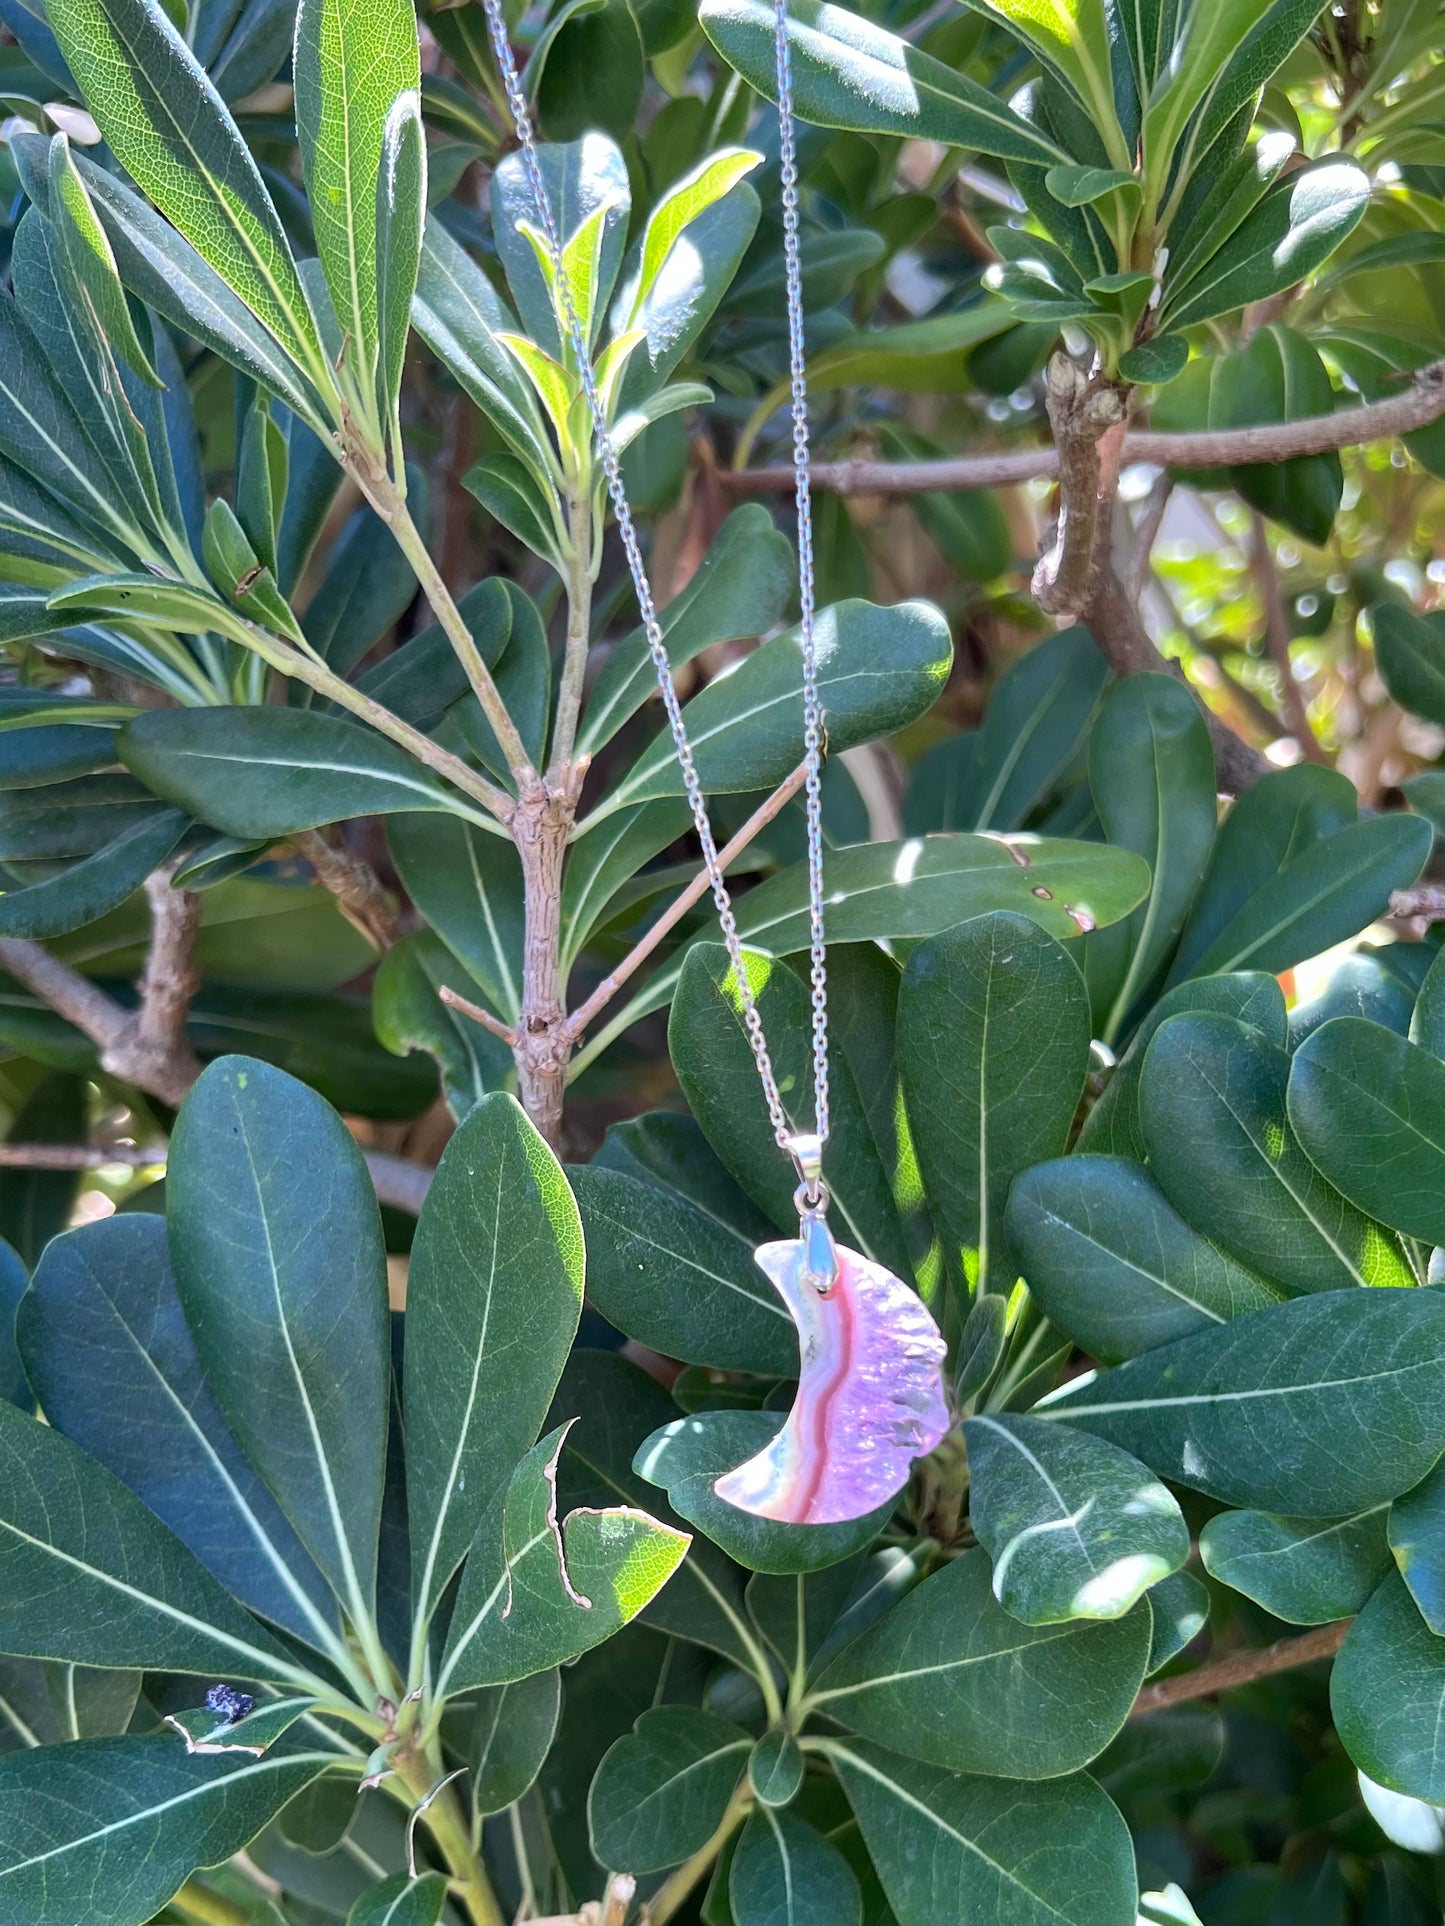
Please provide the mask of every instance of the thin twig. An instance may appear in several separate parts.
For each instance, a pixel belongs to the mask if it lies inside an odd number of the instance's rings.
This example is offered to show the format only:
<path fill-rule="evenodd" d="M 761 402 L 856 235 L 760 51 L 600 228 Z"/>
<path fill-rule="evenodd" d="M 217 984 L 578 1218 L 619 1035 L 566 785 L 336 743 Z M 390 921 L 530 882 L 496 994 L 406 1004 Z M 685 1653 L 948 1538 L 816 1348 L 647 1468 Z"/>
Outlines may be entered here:
<path fill-rule="evenodd" d="M 709 872 L 704 868 L 653 924 L 613 972 L 608 975 L 567 1021 L 566 1032 L 568 1043 L 575 1047 L 598 1014 L 710 887 Z M 717 855 L 719 871 L 724 871 L 800 789 L 807 775 L 807 762 L 799 764 Z"/>
<path fill-rule="evenodd" d="M 147 1147 L 134 1145 L 96 1146 L 38 1143 L 8 1143 L 0 1143 L 0 1167 L 63 1171 L 83 1171 L 113 1165 L 136 1169 L 165 1166 L 168 1151 L 164 1145 Z"/>
<path fill-rule="evenodd" d="M 1125 463 L 1150 463 L 1164 467 L 1208 467 L 1275 461 L 1301 455 L 1317 454 L 1406 435 L 1445 416 L 1445 361 L 1419 369 L 1401 395 L 1292 422 L 1186 434 L 1134 431 L 1123 440 L 1122 458 Z M 1058 453 L 1051 445 L 1004 454 L 914 462 L 852 461 L 813 464 L 810 475 L 813 488 L 841 494 L 899 494 L 993 488 L 1059 475 Z M 792 468 L 781 464 L 722 473 L 719 480 L 735 496 L 791 491 L 795 480 Z"/>
<path fill-rule="evenodd" d="M 518 1041 L 518 1033 L 479 1004 L 464 996 L 447 985 L 441 985 L 438 990 L 439 999 L 449 1007 L 456 1009 L 491 1032 L 510 1047 L 515 1047 Z"/>
<path fill-rule="evenodd" d="M 1146 1685 L 1136 1699 L 1129 1715 L 1135 1717 L 1218 1693 L 1333 1656 L 1339 1651 L 1353 1621 L 1344 1620 L 1315 1629 L 1305 1635 L 1284 1639 L 1262 1649 L 1238 1653 L 1214 1663 Z"/>
<path fill-rule="evenodd" d="M 1327 765 L 1330 759 L 1320 745 L 1311 726 L 1304 697 L 1294 675 L 1290 652 L 1290 630 L 1265 520 L 1258 510 L 1251 510 L 1252 534 L 1249 562 L 1263 607 L 1266 649 L 1279 674 L 1285 725 L 1307 760 Z"/>
<path fill-rule="evenodd" d="M 339 910 L 376 950 L 385 952 L 400 939 L 401 925 L 398 913 L 369 863 L 345 845 L 336 846 L 319 830 L 297 831 L 290 839 L 296 853 L 309 863 L 320 883 L 336 897 Z"/>
<path fill-rule="evenodd" d="M 1167 471 L 1161 471 L 1156 477 L 1132 527 L 1132 550 L 1126 582 L 1128 591 L 1137 604 L 1149 579 L 1152 555 L 1174 488 L 1174 481 Z"/>

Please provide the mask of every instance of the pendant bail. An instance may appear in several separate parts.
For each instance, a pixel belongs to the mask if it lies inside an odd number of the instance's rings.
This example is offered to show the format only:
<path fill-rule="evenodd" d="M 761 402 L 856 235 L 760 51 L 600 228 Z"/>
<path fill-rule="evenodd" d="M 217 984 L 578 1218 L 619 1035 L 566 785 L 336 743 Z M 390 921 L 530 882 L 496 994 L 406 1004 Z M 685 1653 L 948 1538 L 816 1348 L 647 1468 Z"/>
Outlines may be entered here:
<path fill-rule="evenodd" d="M 836 1248 L 827 1220 L 829 1193 L 821 1177 L 823 1141 L 817 1133 L 798 1133 L 788 1138 L 786 1146 L 802 1178 L 793 1198 L 800 1215 L 799 1239 L 803 1250 L 803 1272 L 821 1295 L 827 1295 L 839 1276 L 840 1266 Z"/>

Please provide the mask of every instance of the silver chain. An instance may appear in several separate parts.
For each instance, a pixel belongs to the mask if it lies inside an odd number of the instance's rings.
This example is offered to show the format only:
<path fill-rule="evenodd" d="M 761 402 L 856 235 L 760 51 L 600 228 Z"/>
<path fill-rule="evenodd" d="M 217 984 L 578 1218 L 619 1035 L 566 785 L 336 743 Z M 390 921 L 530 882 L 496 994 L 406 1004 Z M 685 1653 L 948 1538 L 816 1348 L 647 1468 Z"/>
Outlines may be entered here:
<path fill-rule="evenodd" d="M 539 226 L 554 270 L 557 294 L 590 411 L 597 445 L 627 562 L 744 1016 L 745 1026 L 778 1144 L 795 1157 L 799 1138 L 784 1110 L 760 1016 L 746 970 L 731 897 L 725 881 L 621 471 L 593 371 L 589 345 L 570 288 L 551 204 L 542 175 L 535 134 L 506 29 L 501 0 L 482 0 L 489 35 L 514 122 Z M 804 716 L 805 788 L 815 1117 L 808 1189 L 818 1195 L 817 1166 L 830 1124 L 821 788 L 824 717 L 818 696 L 807 399 L 798 209 L 798 182 L 786 0 L 775 0 L 776 70 L 779 101 L 780 154 L 801 619 L 799 628 Z"/>

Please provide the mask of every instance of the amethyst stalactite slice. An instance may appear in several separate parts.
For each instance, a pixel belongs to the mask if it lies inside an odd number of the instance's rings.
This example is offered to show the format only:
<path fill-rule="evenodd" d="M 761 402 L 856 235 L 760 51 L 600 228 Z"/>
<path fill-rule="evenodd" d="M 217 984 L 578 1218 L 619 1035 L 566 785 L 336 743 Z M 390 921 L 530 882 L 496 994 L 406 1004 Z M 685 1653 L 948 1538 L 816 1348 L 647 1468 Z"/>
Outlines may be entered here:
<path fill-rule="evenodd" d="M 913 1462 L 932 1451 L 950 1428 L 941 1370 L 946 1347 L 930 1314 L 916 1292 L 884 1268 L 846 1247 L 838 1246 L 839 1277 L 825 1295 L 807 1271 L 804 1244 L 791 1240 L 762 1245 L 754 1256 L 787 1305 L 799 1329 L 801 1364 L 798 1394 L 785 1425 L 764 1451 L 715 1480 L 715 1494 L 738 1508 L 776 1521 L 811 1525 L 841 1522 L 864 1516 L 904 1488 Z"/>

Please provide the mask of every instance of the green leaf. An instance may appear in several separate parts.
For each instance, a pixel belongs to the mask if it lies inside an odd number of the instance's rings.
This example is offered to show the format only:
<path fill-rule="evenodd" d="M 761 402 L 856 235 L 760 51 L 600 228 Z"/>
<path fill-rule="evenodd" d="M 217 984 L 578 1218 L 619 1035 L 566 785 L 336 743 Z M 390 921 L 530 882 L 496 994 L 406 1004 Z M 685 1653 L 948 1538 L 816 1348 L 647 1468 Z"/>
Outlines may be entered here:
<path fill-rule="evenodd" d="M 484 832 L 471 824 L 402 812 L 388 824 L 388 847 L 408 894 L 430 926 L 490 999 L 497 1014 L 514 1023 L 520 1014 L 523 934 L 523 896 L 520 863 L 511 841 Z M 450 973 L 456 988 L 461 970 Z"/>
<path fill-rule="evenodd" d="M 372 996 L 372 1021 L 380 1044 L 400 1057 L 422 1049 L 432 1056 L 441 1070 L 447 1101 L 458 1120 L 487 1093 L 502 1087 L 513 1069 L 511 1053 L 502 1041 L 455 1007 L 440 1001 L 439 986 L 456 981 L 459 973 L 450 951 L 428 930 L 407 935 L 385 953 L 377 967 Z"/>
<path fill-rule="evenodd" d="M 67 1228 L 79 1184 L 77 1173 L 14 1168 L 0 1170 L 0 1232 L 23 1264 L 33 1268 L 51 1237 Z M 8 1141 L 72 1144 L 86 1139 L 89 1107 L 85 1080 L 77 1074 L 53 1074 L 40 1077 L 17 1109 L 6 1133 Z M 34 1406 L 27 1390 L 19 1402 L 26 1411 Z"/>
<path fill-rule="evenodd" d="M 796 1223 L 794 1174 L 777 1153 L 743 1018 L 742 1003 L 726 950 L 715 942 L 696 945 L 684 964 L 669 1025 L 669 1045 L 676 1074 L 697 1120 L 723 1163 L 776 1224 Z M 832 1226 L 841 1240 L 899 1275 L 909 1274 L 908 1250 L 898 1215 L 890 1173 L 871 1127 L 864 1098 L 845 1055 L 833 1059 L 831 1079 L 832 1128 L 829 1169 Z M 750 987 L 766 1033 L 786 1115 L 794 1128 L 810 1128 L 813 1108 L 808 991 L 792 970 L 749 952 L 745 957 Z M 797 1355 L 790 1347 L 782 1353 L 774 1367 L 790 1373 Z"/>
<path fill-rule="evenodd" d="M 817 0 L 795 0 L 789 11 L 788 34 L 796 112 L 799 118 L 819 126 L 932 140 L 1004 158 L 1049 165 L 1072 158 L 989 92 L 857 14 Z M 705 0 L 697 15 L 705 33 L 724 59 L 764 98 L 776 101 L 774 22 L 763 0 Z"/>
<path fill-rule="evenodd" d="M 752 1243 L 685 1198 L 616 1171 L 592 1167 L 575 1167 L 570 1174 L 588 1243 L 588 1299 L 612 1324 L 660 1353 L 719 1368 L 793 1377 L 798 1371 L 797 1334 L 775 1289 L 754 1262 Z"/>
<path fill-rule="evenodd" d="M 1190 975 L 1258 968 L 1276 974 L 1353 936 L 1387 911 L 1391 893 L 1413 885 L 1430 851 L 1429 826 L 1413 816 L 1395 814 L 1363 820 L 1309 845 L 1245 902 L 1200 957 L 1188 965 Z"/>
<path fill-rule="evenodd" d="M 92 307 L 98 330 L 114 344 L 117 354 L 154 387 L 162 384 L 136 334 L 110 243 L 91 203 L 83 180 L 76 166 L 65 134 L 61 131 L 51 141 L 49 164 L 50 218 L 61 238 L 63 253 Z"/>
<path fill-rule="evenodd" d="M 1117 1621 L 1024 1627 L 992 1596 L 990 1560 L 982 1550 L 967 1552 L 927 1579 L 853 1640 L 825 1670 L 810 1695 L 814 1707 L 869 1739 L 886 1737 L 914 1757 L 958 1771 L 1037 1779 L 1072 1773 L 1103 1749 L 1122 1724 L 1142 1680 L 1150 1639 L 1150 1612 L 1145 1603 Z"/>
<path fill-rule="evenodd" d="M 1445 1352 L 1445 1308 L 1430 1291 L 1383 1289 L 1331 1292 L 1289 1301 L 1234 1320 L 1224 1328 L 1180 1339 L 1107 1371 L 1074 1382 L 1038 1410 L 1096 1433 L 1134 1453 L 1161 1475 L 1237 1505 L 1299 1516 L 1334 1519 L 1378 1506 L 1416 1484 L 1445 1446 L 1445 1420 L 1433 1389 L 1436 1358 Z"/>
<path fill-rule="evenodd" d="M 1300 1046 L 1290 1068 L 1288 1102 L 1290 1123 L 1312 1162 L 1352 1203 L 1408 1235 L 1432 1244 L 1445 1243 L 1445 1066 L 1428 1051 L 1374 1022 L 1348 1015 L 1327 1022 Z"/>
<path fill-rule="evenodd" d="M 237 1599 L 309 1644 L 324 1643 L 336 1617 L 323 1583 L 270 1494 L 233 1438 L 203 1374 L 171 1271 L 162 1216 L 122 1214 L 59 1236 L 45 1249 L 17 1322 L 17 1341 L 48 1421 L 141 1499 Z"/>
<path fill-rule="evenodd" d="M 407 1872 L 398 1872 L 380 1881 L 357 1899 L 347 1914 L 347 1926 L 437 1926 L 446 1904 L 449 1881 L 443 1873 L 429 1872 L 414 1876 Z"/>
<path fill-rule="evenodd" d="M 397 407 L 425 226 L 427 202 L 427 158 L 418 95 L 410 90 L 398 95 L 387 114 L 383 136 L 376 205 L 376 252 L 379 348 L 377 405 L 383 422 L 391 420 Z M 392 463 L 399 465 L 402 455 L 393 429 Z"/>
<path fill-rule="evenodd" d="M 1225 356 L 1211 390 L 1210 427 L 1235 428 L 1330 414 L 1337 404 L 1333 383 L 1315 347 L 1296 330 L 1270 325 L 1259 328 L 1242 349 Z M 1248 503 L 1318 547 L 1328 541 L 1343 491 L 1343 471 L 1339 453 L 1329 453 L 1233 467 L 1229 472 L 1234 486 Z"/>
<path fill-rule="evenodd" d="M 731 1913 L 736 1926 L 858 1926 L 862 1918 L 862 1899 L 854 1872 L 839 1848 L 807 1821 L 791 1811 L 774 1811 L 764 1804 L 747 1820 L 731 1861 L 728 1890 Z"/>
<path fill-rule="evenodd" d="M 138 1671 L 108 1670 L 26 1659 L 0 1659 L 0 1753 L 14 1752 L 33 1745 L 49 1746 L 118 1734 L 129 1728 L 138 1703 L 141 1675 Z"/>
<path fill-rule="evenodd" d="M 21 1360 L 15 1333 L 16 1311 L 30 1283 L 26 1265 L 11 1244 L 0 1238 L 0 1398 L 26 1412 L 33 1410 L 34 1401 Z"/>
<path fill-rule="evenodd" d="M 411 1253 L 407 1322 L 407 1374 L 415 1392 L 406 1402 L 408 1505 L 418 1615 L 427 1616 L 475 1536 L 488 1506 L 538 1436 L 578 1326 L 584 1287 L 582 1229 L 573 1197 L 557 1161 L 513 1097 L 497 1093 L 481 1099 L 450 1139 L 424 1204 Z"/>
<path fill-rule="evenodd" d="M 807 1765 L 798 1743 L 789 1732 L 774 1729 L 766 1733 L 754 1745 L 748 1760 L 748 1782 L 750 1790 L 761 1805 L 772 1808 L 783 1808 L 790 1804 L 801 1788 Z"/>
<path fill-rule="evenodd" d="M 152 811 L 99 850 L 56 875 L 0 896 L 0 937 L 52 938 L 89 925 L 127 901 L 147 878 L 171 853 L 188 827 L 187 818 L 177 810 Z"/>
<path fill-rule="evenodd" d="M 497 522 L 563 574 L 565 567 L 557 526 L 557 496 L 541 487 L 527 464 L 519 457 L 503 449 L 471 465 L 463 478 L 463 485 Z"/>
<path fill-rule="evenodd" d="M 1149 1587 L 1181 1566 L 1189 1554 L 1189 1533 L 1176 1500 L 1136 1459 L 1097 1439 L 1030 1417 L 979 1415 L 964 1421 L 970 1471 L 970 1518 L 976 1535 L 993 1562 L 993 1593 L 1012 1616 L 1031 1626 L 1073 1619 L 1116 1619 L 1131 1609 Z"/>
<path fill-rule="evenodd" d="M 1391 695 L 1403 707 L 1438 724 L 1445 722 L 1445 613 L 1435 612 L 1421 615 L 1401 604 L 1379 603 L 1370 611 L 1377 665 Z"/>
<path fill-rule="evenodd" d="M 1159 313 L 1159 327 L 1175 332 L 1267 298 L 1308 278 L 1336 249 L 1362 218 L 1370 196 L 1370 179 L 1356 163 L 1335 155 L 1308 164 L 1267 193 L 1219 250 L 1181 285 L 1168 286 Z M 1256 0 L 1237 0 L 1252 9 Z"/>
<path fill-rule="evenodd" d="M 151 789 L 228 834 L 249 840 L 269 840 L 354 816 L 425 809 L 466 814 L 466 803 L 431 777 L 405 751 L 360 725 L 318 712 L 264 707 L 148 710 L 125 726 L 117 744 L 122 761 Z"/>
<path fill-rule="evenodd" d="M 1317 843 L 1356 823 L 1359 803 L 1352 785 L 1338 770 L 1303 763 L 1269 775 L 1233 803 L 1220 829 L 1174 965 L 1173 976 L 1204 973 L 1203 957 L 1247 910 L 1254 923 L 1262 921 L 1259 911 L 1281 873 L 1291 868 Z M 1327 932 L 1315 951 L 1341 939 Z M 1224 960 L 1207 966 L 1220 971 L 1238 967 Z M 1316 952 L 1298 949 L 1292 961 Z M 1225 951 L 1232 954 L 1236 946 L 1226 942 Z M 1255 967 L 1275 969 L 1262 962 Z"/>
<path fill-rule="evenodd" d="M 563 250 L 573 245 L 595 215 L 601 214 L 601 238 L 592 303 L 599 314 L 608 306 L 621 264 L 632 198 L 627 167 L 619 146 L 605 135 L 594 134 L 580 139 L 544 144 L 538 151 L 540 173 Z M 492 193 L 493 232 L 498 254 L 521 321 L 523 333 L 555 359 L 566 359 L 550 269 L 544 267 L 536 243 L 524 231 L 537 223 L 537 209 L 531 180 L 520 153 L 510 154 L 497 164 Z M 552 26 L 565 19 L 565 9 L 553 13 Z M 590 243 L 586 243 L 589 270 L 591 262 Z"/>
<path fill-rule="evenodd" d="M 1175 379 L 1183 370 L 1189 359 L 1188 339 L 1182 333 L 1168 333 L 1156 336 L 1127 350 L 1119 357 L 1116 365 L 1119 375 L 1127 381 L 1142 385 L 1164 385 Z"/>
<path fill-rule="evenodd" d="M 713 644 L 766 634 L 779 623 L 790 595 L 796 566 L 790 546 L 762 504 L 750 503 L 734 509 L 717 533 L 702 564 L 689 583 L 660 613 L 663 635 L 674 671 Z M 578 750 L 595 754 L 657 689 L 656 674 L 644 635 L 637 629 L 608 652 L 590 692 L 578 740 Z"/>
<path fill-rule="evenodd" d="M 810 1572 L 835 1563 L 872 1543 L 887 1522 L 897 1502 L 893 1499 L 864 1517 L 841 1524 L 803 1525 L 781 1523 L 740 1510 L 718 1496 L 712 1487 L 719 1476 L 766 1447 L 786 1420 L 782 1411 L 743 1410 L 699 1414 L 669 1422 L 638 1446 L 633 1467 L 647 1482 L 664 1488 L 675 1511 L 702 1531 L 739 1563 L 752 1570 L 775 1573 Z"/>
<path fill-rule="evenodd" d="M 561 1679 L 559 1669 L 551 1668 L 519 1681 L 483 1689 L 478 1693 L 469 1755 L 475 1811 L 484 1816 L 503 1811 L 522 1797 L 533 1785 L 552 1746 L 561 1707 Z"/>
<path fill-rule="evenodd" d="M 919 946 L 904 969 L 899 1002 L 897 1051 L 911 1131 L 929 1202 L 947 1238 L 951 1255 L 976 1293 L 1010 1291 L 1018 1274 L 1018 1261 L 1005 1232 L 1004 1207 L 1012 1179 L 1026 1166 L 1062 1152 L 1082 1091 L 1089 1053 L 1089 1000 L 1077 966 L 1059 944 L 1025 916 L 996 914 L 972 920 Z"/>
<path fill-rule="evenodd" d="M 1013 1185 L 1005 1219 L 1031 1294 L 1049 1320 L 1091 1354 L 1109 1363 L 1130 1357 L 1278 1301 L 1276 1293 L 1189 1227 L 1141 1167 L 1123 1158 L 1078 1153 L 1026 1169 Z"/>
<path fill-rule="evenodd" d="M 347 676 L 405 613 L 418 591 L 412 567 L 377 516 L 363 507 L 347 523 L 329 553 L 326 570 L 306 607 L 303 626 L 307 641 L 336 673 Z M 404 669 L 393 672 L 405 681 Z M 371 692 L 367 677 L 360 682 Z"/>
<path fill-rule="evenodd" d="M 1321 1175 L 1297 1141 L 1285 1105 L 1291 1063 L 1286 1053 L 1232 1017 L 1199 1014 L 1177 1016 L 1159 1030 L 1149 1048 L 1142 1086 L 1142 1113 L 1153 1175 L 1170 1200 L 1197 1230 L 1219 1244 L 1263 1278 L 1291 1292 L 1331 1291 L 1353 1286 L 1413 1283 L 1413 1273 L 1396 1237 L 1359 1211 Z"/>
<path fill-rule="evenodd" d="M 1162 970 L 1181 935 L 1214 839 L 1217 815 L 1214 755 L 1202 714 L 1190 689 L 1170 676 L 1146 674 L 1127 677 L 1109 696 L 1091 733 L 1089 744 L 1090 789 L 1108 842 L 1135 851 L 1149 863 L 1152 879 L 1149 897 L 1129 918 L 1088 941 L 1086 971 L 1102 1021 L 1101 1040 L 1113 1045 L 1137 1003 Z"/>
<path fill-rule="evenodd" d="M 637 325 L 641 307 L 650 297 L 667 260 L 688 227 L 732 190 L 747 174 L 762 163 L 762 155 L 744 148 L 725 148 L 708 156 L 669 188 L 655 203 L 643 233 L 640 256 L 624 326 Z"/>
<path fill-rule="evenodd" d="M 828 711 L 830 750 L 837 752 L 874 737 L 893 733 L 933 705 L 952 662 L 952 648 L 946 622 L 930 604 L 911 601 L 886 610 L 865 602 L 844 602 L 820 613 L 816 628 L 819 698 Z M 712 682 L 686 705 L 683 714 L 701 783 L 709 793 L 770 788 L 784 779 L 798 762 L 798 719 L 803 674 L 796 631 L 765 642 L 726 676 Z M 671 735 L 660 736 L 578 829 L 581 835 L 622 807 L 684 792 Z"/>
<path fill-rule="evenodd" d="M 202 1366 L 235 1435 L 356 1622 L 365 1623 L 373 1597 L 386 1442 L 389 1362 L 385 1262 L 375 1191 L 359 1150 L 334 1111 L 304 1085 L 261 1062 L 237 1055 L 210 1065 L 185 1099 L 172 1137 L 167 1186 L 172 1263 Z"/>
<path fill-rule="evenodd" d="M 409 0 L 301 0 L 296 19 L 294 67 L 297 132 L 317 246 L 347 352 L 347 363 L 359 363 L 359 388 L 366 398 L 376 371 L 379 340 L 377 237 L 384 142 L 388 121 L 399 96 L 412 95 L 412 118 L 420 119 L 415 97 L 420 86 L 416 16 Z"/>
<path fill-rule="evenodd" d="M 1094 204 L 1117 192 L 1128 195 L 1137 208 L 1140 185 L 1133 172 L 1110 168 L 1069 164 L 1050 167 L 1044 175 L 1049 193 L 1065 207 L 1074 208 Z"/>
<path fill-rule="evenodd" d="M 968 1926 L 1095 1926 L 1102 1920 L 1126 1921 L 1136 1909 L 1137 1888 L 1132 1842 L 1122 1817 L 1107 1796 L 1083 1774 L 1032 1785 L 947 1771 L 901 1757 L 878 1744 L 830 1741 L 828 1755 L 843 1785 L 899 1926 L 936 1926 L 941 1919 Z"/>
<path fill-rule="evenodd" d="M 1294 1624 L 1325 1624 L 1359 1613 L 1390 1567 L 1390 1547 L 1386 1538 L 1386 1517 L 1394 1508 L 1382 1505 L 1349 1517 L 1321 1520 L 1293 1518 L 1246 1510 L 1224 1512 L 1208 1520 L 1200 1537 L 1200 1557 L 1211 1576 L 1257 1602 L 1275 1617 Z"/>
<path fill-rule="evenodd" d="M 236 1720 L 203 1705 L 165 1716 L 164 1723 L 182 1737 L 188 1753 L 206 1755 L 243 1752 L 255 1757 L 263 1756 L 305 1715 L 319 1703 L 315 1696 L 297 1696 L 261 1702 L 254 1711 Z"/>
<path fill-rule="evenodd" d="M 1329 1701 L 1335 1727 L 1351 1759 L 1378 1784 L 1436 1806 L 1445 1802 L 1445 1641 L 1433 1632 L 1421 1616 L 1402 1577 L 1387 1576 L 1354 1623 L 1333 1666 Z"/>
<path fill-rule="evenodd" d="M 149 1919 L 165 1905 L 197 1866 L 218 1864 L 245 1847 L 279 1809 L 338 1760 L 334 1751 L 290 1752 L 256 1760 L 242 1756 L 192 1757 L 170 1737 L 111 1738 L 30 1750 L 0 1760 L 0 1910 L 30 1926 L 112 1926 Z"/>
<path fill-rule="evenodd" d="M 1445 1543 L 1442 1539 L 1442 1521 L 1445 1517 L 1445 1482 L 1438 1464 L 1421 1483 L 1395 1500 L 1388 1517 L 1388 1543 L 1395 1562 L 1423 1618 L 1435 1634 L 1445 1633 Z"/>
<path fill-rule="evenodd" d="M 434 728 L 449 708 L 470 691 L 464 668 L 439 624 L 431 624 L 357 678 L 357 688 L 409 723 L 428 731 Z M 485 665 L 495 672 L 511 634 L 513 607 L 508 584 L 499 577 L 489 577 L 460 597 L 457 605 Z"/>
<path fill-rule="evenodd" d="M 438 1694 L 459 1693 L 474 1687 L 510 1682 L 573 1660 L 628 1624 L 669 1580 L 688 1551 L 688 1536 L 631 1507 L 575 1510 L 558 1524 L 555 1477 L 568 1424 L 545 1436 L 522 1460 L 505 1491 L 497 1494 L 481 1524 L 464 1571 L 437 1683 Z"/>
<path fill-rule="evenodd" d="M 66 1660 L 77 1664 L 283 1679 L 292 1670 L 280 1645 L 237 1603 L 139 1499 L 55 1430 L 6 1403 L 0 1403 L 0 1542 L 6 1546 L 7 1583 L 0 1605 L 0 1646 L 8 1653 Z"/>
<path fill-rule="evenodd" d="M 588 1803 L 590 1838 L 595 1856 L 605 1866 L 646 1872 L 680 1863 L 710 1839 L 745 1769 L 752 1741 L 749 1734 L 723 1718 L 686 1706 L 661 1706 L 642 1715 L 631 1734 L 617 1740 L 604 1757 L 594 1779 Z"/>
<path fill-rule="evenodd" d="M 279 218 L 247 146 L 214 87 L 155 0 L 55 0 L 47 15 L 88 104 L 115 155 L 135 182 L 238 295 L 324 395 L 332 388 L 311 310 Z"/>
<path fill-rule="evenodd" d="M 1187 1572 L 1175 1572 L 1152 1587 L 1149 1595 L 1152 1618 L 1152 1630 L 1147 1675 L 1151 1677 L 1189 1645 L 1203 1629 L 1208 1619 L 1211 1601 L 1208 1587 Z"/>

